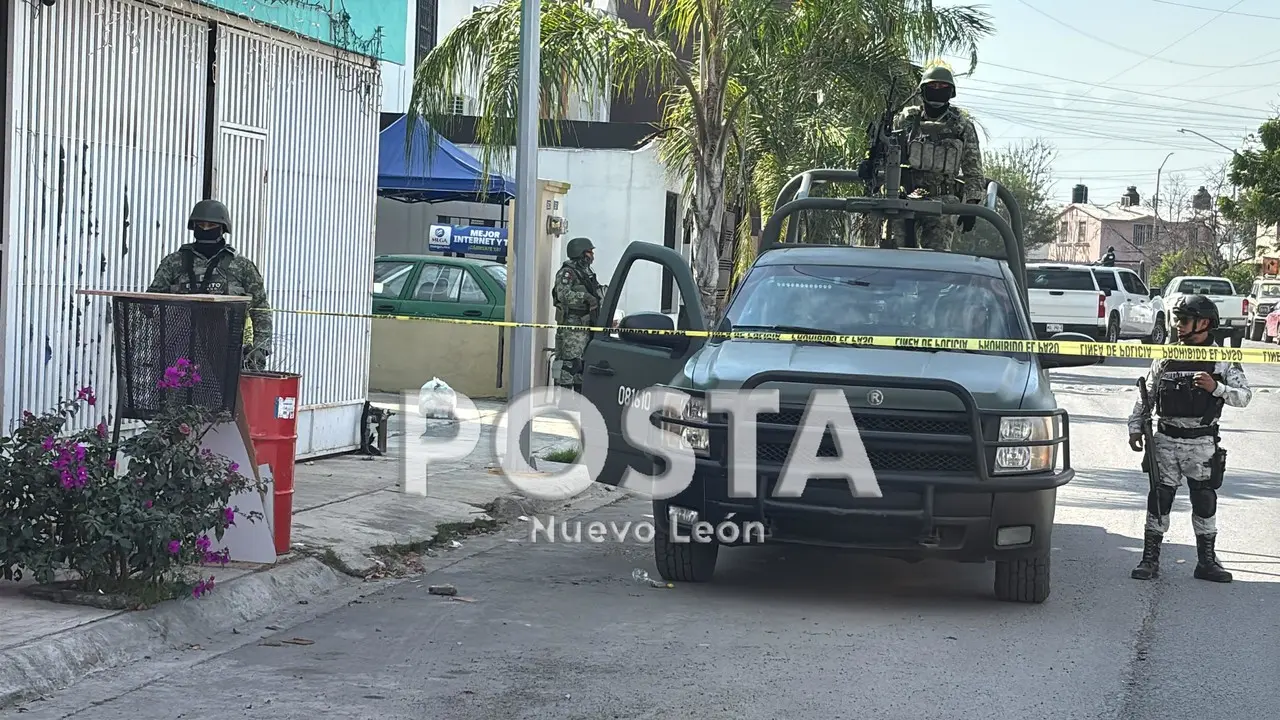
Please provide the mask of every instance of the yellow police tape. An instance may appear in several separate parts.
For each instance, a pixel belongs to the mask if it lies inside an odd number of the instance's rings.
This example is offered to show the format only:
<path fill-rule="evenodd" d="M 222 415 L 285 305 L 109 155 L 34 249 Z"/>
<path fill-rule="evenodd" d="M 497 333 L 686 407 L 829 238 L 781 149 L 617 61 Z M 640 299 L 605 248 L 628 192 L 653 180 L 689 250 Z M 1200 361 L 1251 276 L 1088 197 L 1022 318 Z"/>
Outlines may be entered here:
<path fill-rule="evenodd" d="M 1165 359 L 1254 364 L 1280 364 L 1280 349 L 1238 348 L 1211 346 L 1166 345 L 1043 340 L 1023 340 L 913 337 L 773 332 L 670 330 L 664 329 L 626 329 L 631 334 L 676 335 L 690 337 L 833 343 L 854 346 L 898 348 L 918 348 L 945 351 L 980 351 L 1010 353 L 1054 354 L 1147 360 Z M 325 311 L 275 309 L 276 313 L 362 319 L 381 319 L 509 328 L 564 329 L 614 333 L 618 328 L 453 318 L 384 315 Z"/>

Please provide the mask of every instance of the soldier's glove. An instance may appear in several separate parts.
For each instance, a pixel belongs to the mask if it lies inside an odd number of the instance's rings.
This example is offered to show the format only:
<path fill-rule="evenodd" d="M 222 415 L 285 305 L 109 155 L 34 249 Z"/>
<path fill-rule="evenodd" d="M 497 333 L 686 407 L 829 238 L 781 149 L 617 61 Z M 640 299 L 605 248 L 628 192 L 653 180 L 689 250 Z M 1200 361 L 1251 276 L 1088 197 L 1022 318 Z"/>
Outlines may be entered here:
<path fill-rule="evenodd" d="M 1129 436 L 1129 444 L 1132 450 L 1136 452 L 1143 452 L 1144 436 L 1142 433 L 1131 433 Z"/>

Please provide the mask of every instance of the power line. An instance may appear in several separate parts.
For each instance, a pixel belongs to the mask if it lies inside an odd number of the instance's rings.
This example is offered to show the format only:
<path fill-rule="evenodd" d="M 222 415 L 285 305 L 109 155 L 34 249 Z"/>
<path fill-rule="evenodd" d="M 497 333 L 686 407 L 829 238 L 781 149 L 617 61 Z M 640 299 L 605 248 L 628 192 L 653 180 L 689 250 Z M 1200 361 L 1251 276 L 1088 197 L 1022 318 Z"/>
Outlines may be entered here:
<path fill-rule="evenodd" d="M 1136 109 L 1148 109 L 1162 112 L 1177 111 L 1182 114 L 1262 123 L 1270 116 L 1261 110 L 1256 110 L 1259 114 L 1255 117 L 1243 115 L 1241 112 L 1227 113 L 1202 110 L 1182 110 L 1182 106 L 1168 106 L 1119 100 L 1089 98 L 1073 93 L 1047 91 L 1021 90 L 1013 91 L 982 88 L 967 88 L 966 93 L 988 94 L 998 97 L 1016 97 L 1067 101 L 1073 103 L 1086 103 L 1098 105 L 1108 105 Z M 974 81 L 998 87 L 1021 87 L 987 80 L 980 80 L 975 78 Z M 1253 110 L 1251 107 L 1242 110 Z"/>
<path fill-rule="evenodd" d="M 1095 83 L 1044 73 L 999 64 L 988 61 L 981 61 L 981 64 L 996 68 L 1023 73 L 1034 76 L 1048 78 L 1095 88 L 1110 90 L 1115 92 L 1182 102 L 1186 104 L 1201 104 L 1235 110 L 1239 107 L 1232 105 L 1206 102 L 1177 97 L 1170 97 L 1162 94 L 1124 90 L 1119 88 L 1100 83 Z M 948 55 L 948 57 L 968 62 L 968 57 Z M 1280 49 L 1266 52 L 1265 55 L 1279 54 Z"/>
<path fill-rule="evenodd" d="M 1220 11 L 1216 8 L 1206 7 L 1177 2 L 1170 0 L 1150 0 L 1153 2 L 1166 5 L 1213 12 L 1219 12 L 1222 14 L 1261 19 L 1276 20 L 1280 20 L 1280 16 L 1273 16 L 1256 14 L 1233 11 Z"/>
<path fill-rule="evenodd" d="M 1220 11 L 1218 15 L 1161 49 L 1152 54 L 1143 56 L 1142 60 L 1104 82 L 1108 82 L 1127 73 L 1148 61 L 1154 60 L 1180 66 L 1188 67 L 1227 69 L 1233 69 L 1233 66 L 1224 66 L 1189 63 L 1157 57 L 1159 54 L 1168 50 L 1197 32 L 1221 16 L 1226 11 Z M 1030 4 L 1027 0 L 1016 0 L 1021 4 L 1050 20 L 1091 40 L 1124 52 L 1136 55 L 1142 55 L 1142 53 L 1093 35 L 1059 19 Z M 1233 8 L 1243 3 L 1245 0 L 1237 0 Z M 1271 61 L 1259 65 L 1268 65 L 1278 61 Z"/>

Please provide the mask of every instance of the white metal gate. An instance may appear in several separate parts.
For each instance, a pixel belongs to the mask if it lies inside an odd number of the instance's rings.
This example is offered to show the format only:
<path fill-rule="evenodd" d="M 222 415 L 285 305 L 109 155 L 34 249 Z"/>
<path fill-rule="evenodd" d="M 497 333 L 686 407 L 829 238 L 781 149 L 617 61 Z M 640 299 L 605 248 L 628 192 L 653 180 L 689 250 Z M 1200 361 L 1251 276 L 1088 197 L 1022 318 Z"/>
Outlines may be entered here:
<path fill-rule="evenodd" d="M 218 160 L 214 175 L 215 181 L 213 196 L 225 203 L 232 214 L 232 232 L 228 241 L 238 252 L 255 261 L 261 257 L 266 177 L 267 138 L 266 132 L 224 126 L 219 130 L 216 148 Z"/>
<path fill-rule="evenodd" d="M 289 309 L 363 315 L 370 311 L 380 96 L 377 65 L 359 65 L 279 40 L 220 26 L 216 48 L 217 112 L 220 141 L 215 166 L 215 195 L 227 203 L 235 225 L 254 224 L 256 234 L 232 233 L 232 246 L 259 265 L 273 308 L 275 339 L 270 369 L 301 373 L 298 456 L 354 448 L 359 417 L 367 392 L 371 321 L 347 317 L 292 314 Z"/>
<path fill-rule="evenodd" d="M 14 131 L 10 197 L 3 211 L 10 216 L 10 234 L 6 240 L 4 411 L 5 429 L 25 410 L 43 412 L 88 384 L 99 391 L 98 412 L 108 412 L 115 406 L 109 300 L 74 294 L 77 288 L 140 290 L 148 285 L 159 259 L 183 242 L 189 209 L 201 196 L 204 156 L 207 29 L 200 22 L 126 0 L 85 0 L 48 6 L 20 1 L 14 7 Z M 100 417 L 82 417 L 74 420 L 72 428 L 91 427 Z"/>

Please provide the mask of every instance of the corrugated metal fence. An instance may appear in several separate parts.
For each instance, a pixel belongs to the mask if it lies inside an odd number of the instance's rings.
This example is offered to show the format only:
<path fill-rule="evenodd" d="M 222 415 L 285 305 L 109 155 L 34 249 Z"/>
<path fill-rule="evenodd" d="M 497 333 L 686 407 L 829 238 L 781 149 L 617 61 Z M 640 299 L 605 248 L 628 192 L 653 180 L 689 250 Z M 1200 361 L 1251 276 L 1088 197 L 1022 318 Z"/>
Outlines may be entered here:
<path fill-rule="evenodd" d="M 158 261 L 179 242 L 191 204 L 200 197 L 203 173 L 206 33 L 198 22 L 130 4 L 77 2 L 46 9 L 34 17 L 20 4 L 16 33 L 14 176 L 6 310 L 5 427 L 23 410 L 44 411 L 85 385 L 97 387 L 104 400 L 114 395 L 109 300 L 74 294 L 77 288 L 144 289 Z M 93 424 L 97 419 L 80 418 L 77 426 Z"/>
<path fill-rule="evenodd" d="M 15 137 L 12 193 L 5 211 L 12 214 L 5 303 L 5 428 L 25 409 L 46 410 L 87 384 L 99 389 L 101 410 L 109 412 L 113 386 L 109 301 L 75 294 L 76 288 L 144 289 L 161 257 L 189 240 L 185 217 L 203 191 L 207 109 L 208 24 L 125 0 L 63 3 L 36 13 L 20 5 L 15 33 Z M 260 266 L 274 307 L 367 313 L 374 238 L 379 87 L 376 63 L 356 64 L 286 42 L 219 26 L 213 194 L 228 204 L 234 224 L 230 244 Z M 301 405 L 305 407 L 358 404 L 366 397 L 370 324 L 365 320 L 277 314 L 274 368 L 303 374 Z M 82 418 L 76 426 L 92 425 L 98 418 Z"/>

